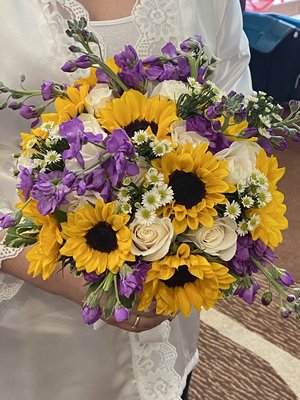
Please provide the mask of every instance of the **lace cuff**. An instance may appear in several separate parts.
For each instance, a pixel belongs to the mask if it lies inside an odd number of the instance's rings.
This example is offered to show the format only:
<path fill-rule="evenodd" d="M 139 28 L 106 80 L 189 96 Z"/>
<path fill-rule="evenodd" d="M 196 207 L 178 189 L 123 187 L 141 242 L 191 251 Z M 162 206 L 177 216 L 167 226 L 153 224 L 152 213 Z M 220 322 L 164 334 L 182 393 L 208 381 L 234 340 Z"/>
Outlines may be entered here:
<path fill-rule="evenodd" d="M 1 273 L 0 280 L 0 303 L 5 300 L 9 300 L 13 298 L 18 292 L 21 287 L 23 282 L 21 281 L 16 281 L 12 283 L 8 283 L 4 281 L 5 279 L 5 275 Z M 17 257 L 18 255 L 22 250 L 22 248 L 12 248 L 4 245 L 3 240 L 4 242 L 4 238 L 0 243 L 0 270 L 1 268 L 1 264 L 3 260 Z"/>

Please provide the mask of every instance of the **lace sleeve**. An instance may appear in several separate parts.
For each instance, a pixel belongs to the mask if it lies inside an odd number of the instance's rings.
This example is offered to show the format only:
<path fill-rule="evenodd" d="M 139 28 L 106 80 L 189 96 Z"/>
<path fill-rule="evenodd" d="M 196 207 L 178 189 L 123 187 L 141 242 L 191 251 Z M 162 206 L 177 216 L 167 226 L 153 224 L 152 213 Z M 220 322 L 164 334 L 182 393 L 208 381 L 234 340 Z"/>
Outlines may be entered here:
<path fill-rule="evenodd" d="M 6 275 L 2 273 L 0 275 L 0 303 L 5 300 L 9 300 L 13 298 L 18 292 L 21 287 L 23 282 L 19 280 L 16 280 L 12 282 L 7 282 Z M 22 248 L 11 248 L 4 245 L 3 241 L 4 239 L 0 241 L 0 270 L 1 268 L 1 264 L 3 260 L 8 259 L 15 258 L 22 250 Z"/>

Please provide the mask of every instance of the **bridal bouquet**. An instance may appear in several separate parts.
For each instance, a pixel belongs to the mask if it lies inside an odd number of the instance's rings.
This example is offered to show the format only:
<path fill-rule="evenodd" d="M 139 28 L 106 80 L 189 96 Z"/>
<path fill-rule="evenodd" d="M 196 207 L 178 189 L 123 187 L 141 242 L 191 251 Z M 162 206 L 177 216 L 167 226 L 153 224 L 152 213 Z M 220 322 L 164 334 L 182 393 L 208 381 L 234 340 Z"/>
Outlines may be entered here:
<path fill-rule="evenodd" d="M 286 136 L 300 141 L 298 103 L 290 102 L 291 113 L 283 120 L 281 106 L 272 104 L 272 99 L 264 93 L 249 97 L 233 91 L 226 95 L 208 79 L 218 60 L 206 56 L 201 38 L 197 36 L 183 41 L 178 49 L 172 42 L 165 45 L 160 55 L 141 60 L 130 44 L 112 60 L 103 61 L 97 38 L 86 29 L 86 21 L 69 22 L 68 36 L 76 41 L 69 49 L 75 56 L 61 68 L 67 73 L 89 68 L 89 75 L 82 73 L 72 85 L 44 81 L 39 91 L 24 90 L 24 76 L 19 91 L 0 83 L 0 92 L 8 94 L 2 106 L 18 110 L 23 117 L 35 120 L 29 133 L 21 133 L 21 152 L 15 156 L 15 172 L 20 200 L 15 211 L 1 216 L 0 226 L 8 229 L 4 244 L 15 247 L 31 245 L 26 257 L 30 264 L 28 273 L 46 279 L 54 272 L 59 261 L 86 280 L 88 288 L 83 304 L 83 320 L 92 324 L 104 314 L 105 319 L 113 315 L 117 321 L 126 320 L 134 303 L 138 301 L 138 310 L 144 310 L 154 303 L 158 314 L 190 314 L 192 307 L 197 310 L 208 309 L 225 296 L 238 295 L 251 305 L 260 287 L 256 277 L 259 272 L 268 280 L 270 289 L 262 294 L 262 302 L 266 305 L 271 302 L 273 292 L 279 295 L 282 305 L 279 313 L 286 318 L 293 310 L 300 319 L 300 290 L 291 287 L 294 282 L 289 272 L 274 265 L 274 249 L 282 240 L 281 230 L 288 228 L 282 195 L 276 185 L 284 173 L 271 149 L 286 149 Z M 31 105 L 26 101 L 38 93 L 47 104 Z M 54 102 L 55 112 L 45 114 L 45 107 Z M 104 307 L 99 307 L 102 295 L 105 299 Z"/>

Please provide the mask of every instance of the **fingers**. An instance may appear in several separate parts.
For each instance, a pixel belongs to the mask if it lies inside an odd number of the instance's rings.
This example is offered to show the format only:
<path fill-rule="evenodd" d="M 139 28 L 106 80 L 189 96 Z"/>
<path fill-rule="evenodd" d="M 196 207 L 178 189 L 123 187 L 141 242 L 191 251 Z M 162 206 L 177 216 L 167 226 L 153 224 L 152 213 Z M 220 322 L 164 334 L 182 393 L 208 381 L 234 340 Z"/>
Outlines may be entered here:
<path fill-rule="evenodd" d="M 129 319 L 120 323 L 115 321 L 114 317 L 110 317 L 109 319 L 103 320 L 108 324 L 130 332 L 140 333 L 141 332 L 152 329 L 160 324 L 168 318 L 165 316 L 160 315 L 156 315 L 152 317 L 148 316 L 145 316 L 145 312 L 140 314 L 131 314 Z"/>

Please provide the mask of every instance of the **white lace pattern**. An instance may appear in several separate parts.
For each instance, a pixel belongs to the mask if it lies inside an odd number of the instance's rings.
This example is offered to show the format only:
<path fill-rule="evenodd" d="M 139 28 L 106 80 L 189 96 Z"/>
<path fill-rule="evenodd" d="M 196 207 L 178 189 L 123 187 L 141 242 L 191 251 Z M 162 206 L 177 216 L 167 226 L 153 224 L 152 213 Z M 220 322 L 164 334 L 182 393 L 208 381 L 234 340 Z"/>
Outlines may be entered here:
<path fill-rule="evenodd" d="M 21 287 L 23 282 L 19 281 L 11 283 L 9 283 L 5 282 L 5 275 L 1 273 L 0 278 L 0 303 L 3 301 L 7 300 L 11 300 L 17 293 Z M 0 269 L 1 267 L 1 262 L 6 259 L 9 259 L 17 257 L 17 256 L 22 250 L 22 248 L 14 248 L 8 247 L 3 244 L 3 240 L 0 243 Z"/>
<path fill-rule="evenodd" d="M 133 369 L 137 382 L 138 389 L 141 400 L 181 400 L 181 381 L 180 377 L 175 370 L 175 364 L 177 357 L 177 352 L 175 347 L 169 342 L 169 338 L 171 329 L 169 321 L 165 321 L 154 329 L 137 334 L 130 334 L 132 353 Z"/>

